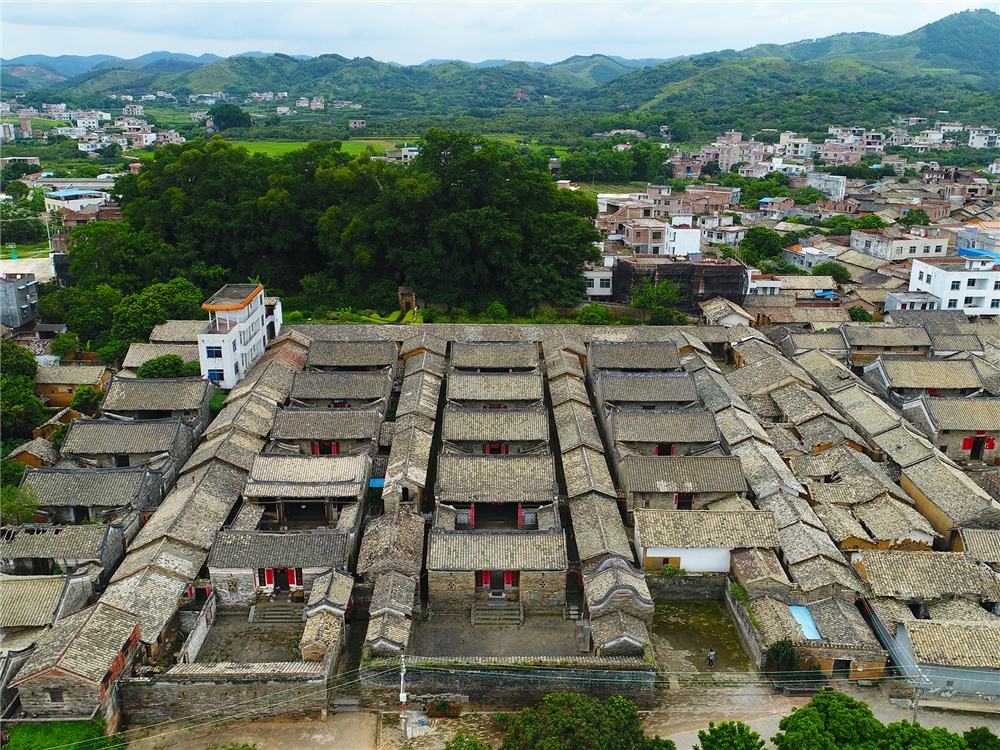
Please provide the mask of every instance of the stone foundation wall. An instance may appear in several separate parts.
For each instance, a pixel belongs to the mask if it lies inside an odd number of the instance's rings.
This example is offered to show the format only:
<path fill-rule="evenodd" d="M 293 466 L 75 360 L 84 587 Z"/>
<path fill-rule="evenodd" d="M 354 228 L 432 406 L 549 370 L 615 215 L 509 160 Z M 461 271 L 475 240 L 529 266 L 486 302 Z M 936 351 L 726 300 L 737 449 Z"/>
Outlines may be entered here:
<path fill-rule="evenodd" d="M 566 600 L 566 572 L 540 572 L 522 571 L 520 575 L 520 599 L 525 611 L 529 613 L 533 611 L 563 611 Z"/>
<path fill-rule="evenodd" d="M 725 589 L 724 598 L 726 608 L 736 627 L 740 639 L 753 667 L 760 672 L 766 668 L 766 653 L 759 633 L 750 618 L 750 612 Z"/>
<path fill-rule="evenodd" d="M 651 595 L 656 599 L 665 600 L 722 600 L 728 588 L 729 577 L 724 573 L 714 573 L 710 574 L 646 575 L 645 579 Z"/>
<path fill-rule="evenodd" d="M 516 710 L 535 703 L 549 693 L 563 691 L 579 691 L 584 683 L 589 694 L 604 698 L 620 695 L 630 699 L 641 708 L 652 708 L 654 696 L 655 667 L 639 659 L 623 657 L 584 657 L 572 659 L 502 658 L 479 658 L 462 661 L 429 658 L 407 659 L 406 686 L 409 698 L 408 707 L 431 701 L 442 693 L 466 695 L 472 707 Z M 365 707 L 391 709 L 399 707 L 399 684 L 398 659 L 378 659 L 361 669 L 361 702 Z"/>
<path fill-rule="evenodd" d="M 97 685 L 80 682 L 75 684 L 64 675 L 48 675 L 42 674 L 16 687 L 21 701 L 22 711 L 45 718 L 88 718 L 92 715 L 102 699 Z M 62 701 L 50 701 L 50 691 L 61 691 Z"/>
<path fill-rule="evenodd" d="M 213 592 L 218 599 L 220 609 L 247 609 L 255 603 L 257 594 L 256 582 L 254 572 L 246 570 L 212 569 L 211 574 L 211 580 Z"/>
<path fill-rule="evenodd" d="M 469 612 L 474 604 L 475 592 L 475 577 L 473 572 L 450 572 L 428 571 L 428 603 L 431 610 L 439 612 Z"/>

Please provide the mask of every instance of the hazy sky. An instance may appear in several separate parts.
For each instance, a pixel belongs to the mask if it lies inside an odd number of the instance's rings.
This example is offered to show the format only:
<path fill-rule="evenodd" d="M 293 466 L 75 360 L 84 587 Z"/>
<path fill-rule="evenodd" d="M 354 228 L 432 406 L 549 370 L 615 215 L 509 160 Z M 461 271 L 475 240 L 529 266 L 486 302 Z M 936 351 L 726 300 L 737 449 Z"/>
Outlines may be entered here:
<path fill-rule="evenodd" d="M 112 54 L 128 58 L 159 49 L 198 55 L 207 52 L 225 56 L 253 50 L 312 55 L 331 53 L 412 64 L 431 58 L 454 58 L 472 61 L 494 58 L 554 62 L 575 54 L 606 53 L 632 58 L 653 57 L 662 58 L 728 48 L 743 48 L 764 42 L 781 43 L 851 31 L 871 31 L 889 34 L 905 33 L 954 12 L 979 6 L 997 10 L 997 0 L 837 0 L 766 0 L 759 2 L 653 0 L 649 1 L 585 2 L 562 0 L 522 2 L 392 2 L 340 0 L 291 1 L 161 0 L 104 1 L 82 0 L 1 0 L 0 5 L 0 57 L 9 58 L 25 54 Z"/>

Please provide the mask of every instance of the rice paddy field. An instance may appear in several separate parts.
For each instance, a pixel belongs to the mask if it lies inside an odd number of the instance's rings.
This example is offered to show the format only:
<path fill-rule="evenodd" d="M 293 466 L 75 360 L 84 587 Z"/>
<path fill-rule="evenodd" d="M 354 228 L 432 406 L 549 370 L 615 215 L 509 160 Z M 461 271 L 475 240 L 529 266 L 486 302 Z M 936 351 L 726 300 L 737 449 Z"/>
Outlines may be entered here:
<path fill-rule="evenodd" d="M 245 146 L 251 153 L 262 153 L 272 157 L 280 156 L 302 148 L 308 144 L 304 141 L 232 141 L 233 145 Z M 394 148 L 394 142 L 390 141 L 368 140 L 355 140 L 342 141 L 342 152 L 352 155 L 358 155 L 362 153 L 370 146 L 378 153 L 383 153 L 387 150 Z"/>

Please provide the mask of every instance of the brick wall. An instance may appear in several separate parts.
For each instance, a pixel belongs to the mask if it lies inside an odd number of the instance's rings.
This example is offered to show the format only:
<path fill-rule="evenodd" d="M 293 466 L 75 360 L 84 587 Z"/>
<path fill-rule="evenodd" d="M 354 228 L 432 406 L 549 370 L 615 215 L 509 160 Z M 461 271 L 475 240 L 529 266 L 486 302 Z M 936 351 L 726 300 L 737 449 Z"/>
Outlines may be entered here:
<path fill-rule="evenodd" d="M 36 714 L 40 717 L 90 717 L 101 701 L 98 685 L 80 680 L 74 680 L 63 674 L 42 674 L 27 681 L 17 687 L 20 698 L 22 710 L 30 714 Z M 61 691 L 62 701 L 50 701 L 50 691 Z"/>
<path fill-rule="evenodd" d="M 218 598 L 219 607 L 223 609 L 248 608 L 255 603 L 257 591 L 254 571 L 247 570 L 222 569 L 211 569 L 211 581 L 213 591 Z"/>
<path fill-rule="evenodd" d="M 564 608 L 566 599 L 566 571 L 544 572 L 521 571 L 520 576 L 520 584 L 521 602 L 526 612 L 545 610 L 551 610 L 560 611 Z"/>
<path fill-rule="evenodd" d="M 728 575 L 723 573 L 714 573 L 706 575 L 698 574 L 674 575 L 646 575 L 645 579 L 651 594 L 655 599 L 664 600 L 717 600 L 722 599 L 728 587 Z"/>
<path fill-rule="evenodd" d="M 475 592 L 475 577 L 473 572 L 452 572 L 428 571 L 427 577 L 428 583 L 428 599 L 429 607 L 432 611 L 445 612 L 470 612 L 474 602 Z"/>

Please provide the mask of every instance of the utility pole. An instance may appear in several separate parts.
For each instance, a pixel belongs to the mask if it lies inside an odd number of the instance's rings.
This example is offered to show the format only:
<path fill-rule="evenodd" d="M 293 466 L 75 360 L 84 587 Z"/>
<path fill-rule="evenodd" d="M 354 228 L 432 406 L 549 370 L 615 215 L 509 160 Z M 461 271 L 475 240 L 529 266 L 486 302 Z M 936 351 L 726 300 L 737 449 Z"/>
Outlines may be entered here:
<path fill-rule="evenodd" d="M 405 690 L 405 676 L 406 672 L 405 663 L 405 653 L 401 657 L 400 691 L 399 695 L 401 706 L 401 711 L 400 715 L 402 727 L 404 735 L 404 741 L 408 747 L 409 735 L 409 729 L 407 715 L 407 694 Z"/>

